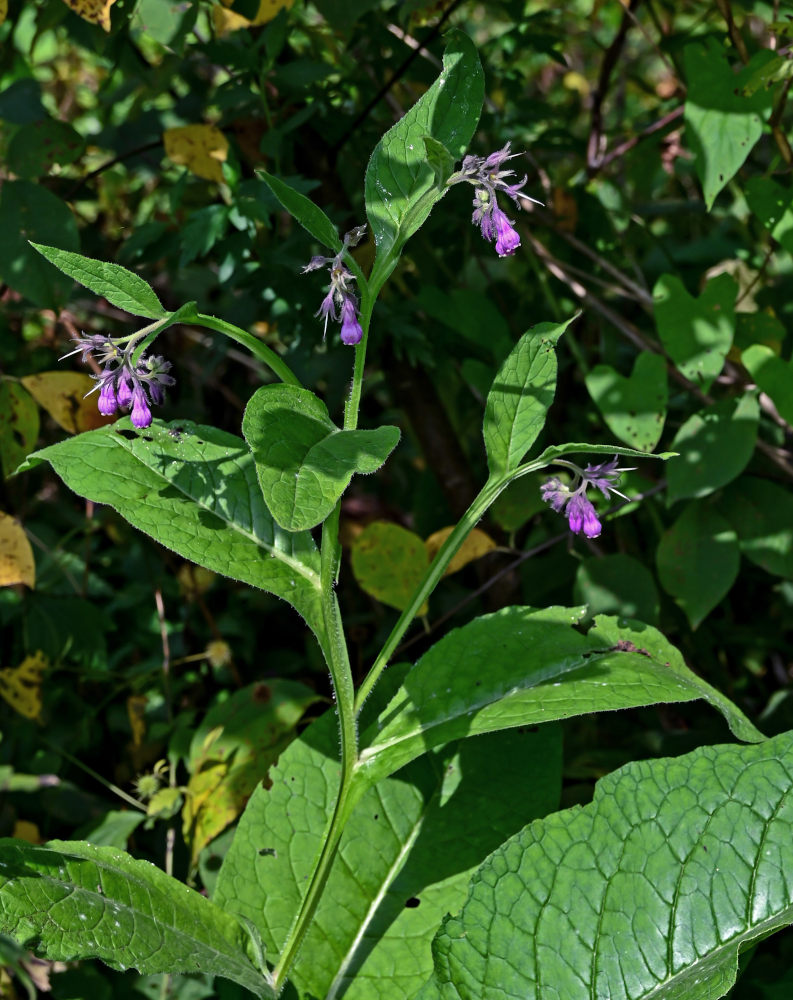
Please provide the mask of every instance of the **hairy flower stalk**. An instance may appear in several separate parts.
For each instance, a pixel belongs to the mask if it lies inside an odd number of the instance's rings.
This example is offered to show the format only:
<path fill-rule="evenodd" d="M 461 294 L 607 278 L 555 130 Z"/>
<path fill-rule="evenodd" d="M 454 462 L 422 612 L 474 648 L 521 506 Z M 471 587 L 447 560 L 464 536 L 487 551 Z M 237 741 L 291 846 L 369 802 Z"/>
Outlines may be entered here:
<path fill-rule="evenodd" d="M 517 183 L 508 183 L 507 178 L 514 177 L 514 171 L 502 168 L 505 162 L 520 154 L 509 154 L 510 142 L 502 148 L 486 157 L 470 155 L 464 157 L 461 168 L 447 180 L 447 185 L 465 182 L 475 185 L 472 223 L 479 226 L 483 238 L 490 242 L 495 241 L 496 252 L 502 257 L 513 254 L 520 245 L 520 237 L 514 226 L 514 220 L 510 220 L 503 210 L 498 207 L 496 195 L 499 190 L 505 194 L 520 208 L 520 197 L 537 204 L 543 204 L 521 191 L 527 180 L 527 176 Z"/>
<path fill-rule="evenodd" d="M 131 421 L 138 429 L 147 427 L 152 423 L 151 405 L 161 405 L 165 397 L 164 389 L 174 384 L 174 378 L 168 374 L 171 364 L 160 356 L 140 355 L 136 365 L 132 361 L 132 356 L 140 337 L 133 337 L 124 345 L 100 334 L 73 338 L 77 347 L 59 360 L 80 353 L 83 363 L 91 356 L 103 370 L 91 376 L 98 383 L 90 392 L 99 391 L 98 410 L 103 415 L 112 415 L 119 410 L 131 409 Z"/>
<path fill-rule="evenodd" d="M 598 465 L 588 465 L 582 470 L 572 462 L 562 461 L 558 463 L 571 468 L 575 474 L 572 486 L 567 486 L 557 477 L 550 477 L 541 487 L 542 499 L 555 511 L 565 513 L 571 531 L 576 534 L 583 532 L 587 538 L 595 538 L 599 536 L 602 528 L 601 523 L 593 505 L 585 493 L 590 485 L 597 489 L 607 498 L 613 493 L 627 500 L 628 498 L 616 489 L 616 485 L 622 472 L 633 471 L 629 468 L 618 468 L 618 459 L 616 455 L 612 460 Z"/>
<path fill-rule="evenodd" d="M 316 314 L 324 320 L 323 340 L 326 335 L 329 318 L 341 323 L 340 337 L 345 345 L 356 345 L 362 340 L 363 332 L 359 319 L 359 302 L 350 288 L 355 279 L 351 271 L 343 264 L 343 258 L 347 249 L 358 245 L 366 230 L 366 225 L 361 225 L 344 235 L 342 250 L 334 257 L 314 256 L 300 273 L 307 273 L 329 265 L 330 286 Z"/>

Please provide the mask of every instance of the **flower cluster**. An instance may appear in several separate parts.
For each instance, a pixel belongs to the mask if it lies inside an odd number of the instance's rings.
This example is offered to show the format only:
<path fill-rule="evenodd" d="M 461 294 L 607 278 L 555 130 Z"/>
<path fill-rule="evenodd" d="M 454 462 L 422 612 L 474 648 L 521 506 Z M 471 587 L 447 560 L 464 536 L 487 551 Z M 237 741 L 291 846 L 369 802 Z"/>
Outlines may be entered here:
<path fill-rule="evenodd" d="M 343 258 L 347 249 L 358 244 L 367 229 L 363 224 L 344 235 L 342 250 L 334 257 L 314 256 L 306 266 L 302 269 L 302 273 L 307 273 L 329 265 L 330 287 L 316 314 L 324 319 L 324 337 L 327 331 L 328 318 L 341 323 L 340 338 L 345 345 L 356 345 L 361 341 L 363 333 L 359 318 L 358 301 L 350 287 L 355 278 L 349 269 L 343 264 Z"/>
<path fill-rule="evenodd" d="M 587 538 L 597 538 L 601 532 L 601 523 L 593 505 L 586 495 L 587 488 L 591 486 L 599 490 L 607 498 L 613 493 L 627 500 L 625 496 L 616 489 L 620 474 L 631 469 L 618 468 L 618 459 L 616 455 L 611 461 L 595 465 L 588 465 L 582 470 L 570 462 L 559 462 L 575 470 L 575 477 L 571 486 L 567 486 L 557 477 L 551 477 L 541 487 L 542 498 L 555 511 L 565 513 L 571 531 L 576 534 L 582 531 Z"/>
<path fill-rule="evenodd" d="M 503 148 L 485 157 L 470 155 L 464 157 L 461 168 L 447 180 L 448 185 L 463 182 L 472 183 L 475 188 L 472 223 L 479 226 L 484 239 L 495 244 L 496 251 L 501 257 L 513 254 L 520 245 L 520 237 L 514 226 L 514 221 L 509 219 L 504 211 L 498 207 L 496 196 L 498 190 L 505 194 L 520 208 L 519 196 L 541 205 L 537 199 L 532 198 L 521 191 L 527 180 L 527 176 L 517 183 L 508 183 L 507 178 L 514 177 L 514 171 L 501 169 L 505 162 L 519 154 L 510 154 L 508 142 Z"/>
<path fill-rule="evenodd" d="M 135 338 L 122 348 L 118 343 L 101 334 L 73 338 L 77 348 L 63 357 L 81 354 L 84 362 L 91 356 L 102 369 L 101 373 L 92 375 L 97 384 L 90 392 L 99 391 L 98 410 L 102 415 L 112 415 L 119 409 L 131 409 L 131 422 L 138 428 L 148 427 L 152 421 L 151 406 L 163 404 L 165 388 L 174 384 L 175 379 L 168 374 L 171 364 L 160 356 L 140 356 L 136 364 L 132 363 L 132 354 L 139 338 Z"/>

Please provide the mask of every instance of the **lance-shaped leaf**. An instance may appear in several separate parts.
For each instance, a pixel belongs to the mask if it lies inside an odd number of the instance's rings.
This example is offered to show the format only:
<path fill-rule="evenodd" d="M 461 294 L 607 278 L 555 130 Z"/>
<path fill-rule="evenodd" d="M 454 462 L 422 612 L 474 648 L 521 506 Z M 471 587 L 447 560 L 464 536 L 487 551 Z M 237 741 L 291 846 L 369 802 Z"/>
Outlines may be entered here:
<path fill-rule="evenodd" d="M 373 285 L 383 281 L 393 267 L 403 244 L 423 224 L 435 203 L 447 190 L 437 182 L 446 168 L 439 169 L 439 163 L 462 156 L 476 129 L 484 96 L 483 75 L 476 48 L 471 40 L 460 31 L 453 31 L 443 57 L 443 68 L 437 80 L 401 120 L 386 133 L 376 147 L 368 164 L 365 179 L 365 193 L 367 214 L 377 248 L 377 257 L 372 276 Z M 443 146 L 448 153 L 443 155 L 434 143 L 427 143 L 428 138 Z"/>
<path fill-rule="evenodd" d="M 230 978 L 263 999 L 275 996 L 268 979 L 248 957 L 249 935 L 232 915 L 148 862 L 136 860 L 118 849 L 77 842 L 53 841 L 44 848 L 16 840 L 4 839 L 0 841 L 0 931 L 55 961 L 98 958 L 117 970 L 136 969 L 141 973 L 202 973 Z"/>
<path fill-rule="evenodd" d="M 320 243 L 335 253 L 339 252 L 343 246 L 336 228 L 324 212 L 310 199 L 277 177 L 261 170 L 256 173 L 267 185 L 284 208 Z"/>
<path fill-rule="evenodd" d="M 86 433 L 33 453 L 29 460 L 30 465 L 47 460 L 71 489 L 93 501 L 111 505 L 133 525 L 183 557 L 216 572 L 275 594 L 292 604 L 324 644 L 319 578 L 319 556 L 310 534 L 286 534 L 274 522 L 261 497 L 252 456 L 244 441 L 234 435 L 187 421 L 153 425 L 144 431 L 136 431 L 126 418 L 109 427 Z"/>
<path fill-rule="evenodd" d="M 512 607 L 480 617 L 440 639 L 414 666 L 376 723 L 362 733 L 361 766 L 373 782 L 430 749 L 460 737 L 596 712 L 663 703 L 688 702 L 702 697 L 723 713 L 736 735 L 749 741 L 764 739 L 736 706 L 687 668 L 679 652 L 655 629 L 647 625 L 620 626 L 616 618 L 598 615 L 595 627 L 585 636 L 568 623 L 576 620 L 574 613 L 562 608 L 556 617 L 524 607 Z"/>
<path fill-rule="evenodd" d="M 558 727 L 546 726 L 537 730 L 494 734 L 433 754 L 365 793 L 348 821 L 326 889 L 290 977 L 302 995 L 332 1000 L 410 1000 L 432 972 L 431 938 L 442 917 L 463 905 L 470 874 L 487 854 L 528 821 L 557 807 L 561 781 L 561 741 Z M 219 875 L 213 900 L 259 928 L 269 956 L 280 952 L 308 881 L 334 803 L 339 774 L 337 725 L 330 712 L 286 750 L 271 774 L 272 788 L 258 788 L 251 799 Z"/>
<path fill-rule="evenodd" d="M 504 362 L 494 380 L 487 399 L 483 430 L 490 471 L 495 475 L 503 475 L 516 468 L 541 431 L 556 390 L 557 362 L 554 345 L 572 321 L 574 317 L 560 324 L 540 323 L 526 332 Z"/>
<path fill-rule="evenodd" d="M 340 430 L 331 421 L 324 403 L 310 391 L 289 385 L 272 385 L 258 390 L 247 405 L 243 421 L 243 433 L 253 453 L 258 477 L 264 499 L 275 521 L 287 531 L 307 530 L 321 523 L 331 512 L 355 473 L 365 474 L 374 472 L 382 465 L 399 440 L 400 433 L 397 427 L 384 426 L 371 430 Z"/>
<path fill-rule="evenodd" d="M 62 272 L 119 308 L 138 316 L 154 319 L 164 318 L 167 313 L 150 287 L 140 276 L 119 265 L 86 257 L 80 254 L 37 243 L 30 243 L 34 248 Z"/>
<path fill-rule="evenodd" d="M 675 759 L 633 762 L 598 782 L 592 804 L 567 810 L 531 824 L 488 858 L 473 880 L 469 898 L 460 915 L 446 920 L 433 945 L 438 991 L 420 995 L 455 1000 L 501 996 L 553 1000 L 718 1000 L 735 982 L 739 949 L 793 922 L 793 732 L 755 746 L 707 746 Z"/>

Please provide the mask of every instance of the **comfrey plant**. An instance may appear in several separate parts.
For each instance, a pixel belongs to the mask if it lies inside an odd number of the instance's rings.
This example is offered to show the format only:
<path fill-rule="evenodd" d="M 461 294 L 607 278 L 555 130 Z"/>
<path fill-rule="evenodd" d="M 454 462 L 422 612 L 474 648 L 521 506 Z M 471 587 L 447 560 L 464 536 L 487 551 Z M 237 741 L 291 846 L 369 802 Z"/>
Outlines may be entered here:
<path fill-rule="evenodd" d="M 301 615 L 325 659 L 335 692 L 334 708 L 294 739 L 247 802 L 209 897 L 118 849 L 77 841 L 36 846 L 12 839 L 0 842 L 0 930 L 52 959 L 98 958 L 118 969 L 224 977 L 224 996 L 281 994 L 310 1000 L 455 1000 L 501 996 L 677 1000 L 722 996 L 735 979 L 739 947 L 792 920 L 793 853 L 784 826 L 792 750 L 762 736 L 731 702 L 688 669 L 677 650 L 649 625 L 603 615 L 588 622 L 585 608 L 509 606 L 450 631 L 414 663 L 394 662 L 398 645 L 463 543 L 497 497 L 518 478 L 556 466 L 541 494 L 577 534 L 599 537 L 602 524 L 586 491 L 616 494 L 620 456 L 649 457 L 626 448 L 584 443 L 557 444 L 531 454 L 555 395 L 556 344 L 571 321 L 536 324 L 521 337 L 495 374 L 482 417 L 489 478 L 424 572 L 358 687 L 354 682 L 337 591 L 340 575 L 339 512 L 342 497 L 353 475 L 377 471 L 400 441 L 398 427 L 357 428 L 364 364 L 375 303 L 405 244 L 443 197 L 463 179 L 476 187 L 474 221 L 501 256 L 515 253 L 520 237 L 495 201 L 500 192 L 517 203 L 525 181 L 509 183 L 509 145 L 485 158 L 465 154 L 483 105 L 483 80 L 476 49 L 465 35 L 453 33 L 438 80 L 375 148 L 365 175 L 366 210 L 377 253 L 367 275 L 350 252 L 362 229 L 341 238 L 322 209 L 272 175 L 264 179 L 280 202 L 328 253 L 313 258 L 306 271 L 329 267 L 330 284 L 318 316 L 341 324 L 341 340 L 354 346 L 351 388 L 340 425 L 280 358 L 250 334 L 189 304 L 169 313 L 140 277 L 119 267 L 40 245 L 44 256 L 97 293 L 153 322 L 126 343 L 102 337 L 81 338 L 77 350 L 99 362 L 99 406 L 105 412 L 132 406 L 131 417 L 36 452 L 28 463 L 48 462 L 75 492 L 112 506 L 131 523 L 187 559 L 280 597 Z M 746 746 L 703 747 L 679 759 L 632 763 L 600 781 L 592 804 L 560 811 L 562 737 L 555 721 L 589 713 L 700 698 L 712 704 Z M 171 427 L 149 416 L 171 380 L 165 361 L 144 355 L 155 338 L 180 321 L 213 329 L 252 351 L 279 380 L 258 388 L 246 406 L 241 437 L 184 420 Z M 581 467 L 571 457 L 604 456 Z"/>

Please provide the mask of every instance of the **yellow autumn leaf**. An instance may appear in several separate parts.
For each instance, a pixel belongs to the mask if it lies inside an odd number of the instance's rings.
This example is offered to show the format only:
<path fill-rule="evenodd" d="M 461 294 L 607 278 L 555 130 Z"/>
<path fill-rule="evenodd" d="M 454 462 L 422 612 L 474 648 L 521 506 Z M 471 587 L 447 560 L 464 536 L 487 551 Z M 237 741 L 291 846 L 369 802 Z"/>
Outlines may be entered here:
<path fill-rule="evenodd" d="M 143 695 L 133 695 L 128 697 L 126 702 L 127 712 L 133 739 L 133 747 L 137 749 L 141 747 L 144 739 L 146 727 L 145 720 L 145 711 L 147 704 L 147 698 Z"/>
<path fill-rule="evenodd" d="M 7 0 L 0 0 L 0 25 L 6 20 L 8 11 L 8 4 Z"/>
<path fill-rule="evenodd" d="M 20 523 L 10 515 L 0 512 L 0 586 L 7 586 L 23 583 L 32 589 L 35 585 L 35 564 L 31 545 Z"/>
<path fill-rule="evenodd" d="M 173 163 L 185 166 L 192 173 L 204 179 L 217 182 L 222 182 L 222 165 L 227 159 L 229 144 L 222 132 L 214 125 L 198 124 L 167 129 L 163 134 L 165 153 Z"/>
<path fill-rule="evenodd" d="M 215 5 L 212 10 L 213 21 L 216 33 L 221 36 L 233 31 L 264 24 L 272 20 L 281 9 L 291 7 L 294 0 L 260 0 L 258 11 L 252 20 L 229 9 L 234 0 L 223 0 L 220 4 Z"/>
<path fill-rule="evenodd" d="M 42 708 L 41 689 L 42 676 L 48 665 L 48 660 L 40 650 L 34 654 L 27 656 L 17 668 L 5 668 L 0 671 L 0 695 L 17 712 L 29 719 L 38 719 Z"/>
<path fill-rule="evenodd" d="M 29 843 L 39 845 L 44 842 L 38 827 L 36 823 L 25 820 L 16 820 L 12 833 L 12 837 L 25 841 Z"/>
<path fill-rule="evenodd" d="M 406 608 L 416 587 L 420 582 L 429 564 L 426 548 L 421 537 L 393 522 L 376 521 L 369 524 L 352 544 L 351 558 L 353 575 L 361 588 L 379 601 L 399 610 Z M 427 614 L 428 607 L 426 601 L 417 613 L 422 616 Z"/>
<path fill-rule="evenodd" d="M 97 411 L 97 393 L 85 396 L 98 385 L 89 375 L 77 372 L 50 371 L 24 377 L 20 380 L 37 402 L 63 429 L 70 433 L 77 433 L 98 428 L 114 421 L 115 416 L 104 416 Z"/>
<path fill-rule="evenodd" d="M 107 32 L 111 30 L 110 9 L 115 0 L 64 0 L 67 6 L 86 21 L 100 26 Z"/>
<path fill-rule="evenodd" d="M 453 557 L 445 570 L 444 575 L 450 575 L 469 563 L 479 558 L 496 548 L 496 542 L 480 529 L 474 528 L 467 537 Z M 434 558 L 440 548 L 454 529 L 450 526 L 435 532 L 426 539 L 425 544 L 430 561 Z"/>

